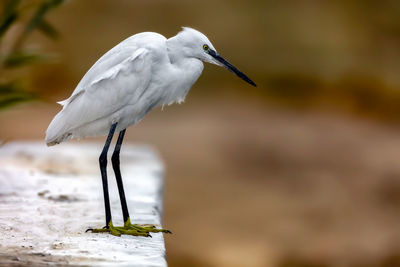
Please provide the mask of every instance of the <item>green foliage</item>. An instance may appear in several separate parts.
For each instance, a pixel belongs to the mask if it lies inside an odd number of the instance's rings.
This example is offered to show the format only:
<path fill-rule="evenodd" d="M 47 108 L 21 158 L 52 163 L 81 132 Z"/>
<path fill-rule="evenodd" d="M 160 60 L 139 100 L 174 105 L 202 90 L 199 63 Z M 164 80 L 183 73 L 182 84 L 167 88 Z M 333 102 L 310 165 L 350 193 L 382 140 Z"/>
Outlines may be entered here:
<path fill-rule="evenodd" d="M 33 53 L 26 52 L 20 51 L 22 52 L 16 52 L 5 57 L 3 63 L 5 67 L 10 68 L 18 67 L 39 61 L 42 57 L 40 55 Z"/>
<path fill-rule="evenodd" d="M 0 110 L 4 109 L 13 105 L 24 101 L 28 101 L 32 100 L 36 98 L 34 94 L 30 93 L 27 92 L 23 90 L 18 81 L 14 81 L 10 82 L 0 83 Z"/>
<path fill-rule="evenodd" d="M 24 101 L 29 101 L 38 98 L 31 92 L 23 87 L 20 78 L 10 75 L 11 72 L 28 65 L 42 61 L 45 56 L 24 49 L 24 45 L 30 34 L 36 30 L 41 32 L 46 36 L 52 39 L 56 39 L 59 35 L 58 31 L 45 19 L 47 14 L 56 7 L 63 3 L 64 0 L 39 0 L 35 1 L 31 0 L 2 0 L 0 7 L 2 8 L 0 16 L 0 110 Z M 17 25 L 20 27 L 12 27 Z M 13 34 L 8 34 L 13 31 Z"/>
<path fill-rule="evenodd" d="M 20 2 L 19 0 L 14 0 L 16 1 L 8 0 L 10 1 L 5 1 L 4 6 L 3 14 L 1 15 L 0 22 L 1 20 L 0 27 L 0 37 L 2 37 L 10 27 L 17 19 L 18 15 L 17 11 L 17 7 Z"/>

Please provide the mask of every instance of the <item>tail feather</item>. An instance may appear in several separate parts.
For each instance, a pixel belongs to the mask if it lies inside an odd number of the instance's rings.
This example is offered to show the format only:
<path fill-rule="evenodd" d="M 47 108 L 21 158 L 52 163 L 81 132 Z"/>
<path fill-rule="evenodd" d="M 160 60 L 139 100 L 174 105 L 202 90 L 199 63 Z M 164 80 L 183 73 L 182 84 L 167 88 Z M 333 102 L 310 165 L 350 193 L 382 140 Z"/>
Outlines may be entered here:
<path fill-rule="evenodd" d="M 63 118 L 63 113 L 62 111 L 56 115 L 50 124 L 46 132 L 46 137 L 45 139 L 47 146 L 52 146 L 58 144 L 71 138 L 73 134 L 69 133 L 68 134 L 68 129 L 66 129 L 66 125 Z"/>

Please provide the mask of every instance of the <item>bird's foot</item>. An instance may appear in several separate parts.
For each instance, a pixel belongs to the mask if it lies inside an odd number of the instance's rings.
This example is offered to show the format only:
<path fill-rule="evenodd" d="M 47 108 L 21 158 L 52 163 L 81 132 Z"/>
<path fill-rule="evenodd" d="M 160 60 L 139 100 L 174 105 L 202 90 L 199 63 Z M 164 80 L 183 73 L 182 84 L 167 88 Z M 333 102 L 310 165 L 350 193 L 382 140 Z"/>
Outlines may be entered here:
<path fill-rule="evenodd" d="M 152 237 L 150 233 L 155 233 L 160 232 L 167 233 L 171 233 L 171 231 L 164 229 L 157 229 L 156 226 L 152 225 L 142 225 L 132 224 L 129 218 L 127 218 L 129 219 L 125 222 L 123 227 L 113 226 L 112 222 L 111 220 L 108 226 L 109 227 L 106 227 L 98 229 L 89 229 L 86 231 L 90 231 L 93 233 L 103 233 L 107 232 L 115 236 L 121 236 L 122 234 L 129 235 L 137 236 Z"/>
<path fill-rule="evenodd" d="M 151 233 L 149 232 L 157 233 L 159 232 L 172 234 L 173 233 L 169 230 L 165 229 L 157 229 L 155 225 L 147 224 L 144 225 L 132 224 L 129 217 L 126 222 L 124 224 L 124 229 L 133 230 L 144 233 Z"/>

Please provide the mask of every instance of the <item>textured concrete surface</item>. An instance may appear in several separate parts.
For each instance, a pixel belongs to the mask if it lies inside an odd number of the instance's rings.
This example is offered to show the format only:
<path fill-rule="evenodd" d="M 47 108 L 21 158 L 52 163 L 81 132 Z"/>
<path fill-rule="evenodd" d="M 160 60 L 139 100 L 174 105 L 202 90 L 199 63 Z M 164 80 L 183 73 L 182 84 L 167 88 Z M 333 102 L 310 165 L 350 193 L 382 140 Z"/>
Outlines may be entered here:
<path fill-rule="evenodd" d="M 151 238 L 127 236 L 117 237 L 107 234 L 84 233 L 87 228 L 104 226 L 104 211 L 101 180 L 98 168 L 98 157 L 103 144 L 68 143 L 49 148 L 42 143 L 9 143 L 0 146 L 0 264 L 5 265 L 40 265 L 44 264 L 106 266 L 166 266 L 164 240 L 161 233 L 153 233 Z M 162 207 L 163 165 L 154 151 L 147 147 L 124 145 L 121 154 L 121 167 L 128 204 L 133 222 L 138 223 L 160 224 Z M 122 225 L 122 215 L 114 175 L 109 163 L 109 183 L 113 220 L 115 225 Z"/>

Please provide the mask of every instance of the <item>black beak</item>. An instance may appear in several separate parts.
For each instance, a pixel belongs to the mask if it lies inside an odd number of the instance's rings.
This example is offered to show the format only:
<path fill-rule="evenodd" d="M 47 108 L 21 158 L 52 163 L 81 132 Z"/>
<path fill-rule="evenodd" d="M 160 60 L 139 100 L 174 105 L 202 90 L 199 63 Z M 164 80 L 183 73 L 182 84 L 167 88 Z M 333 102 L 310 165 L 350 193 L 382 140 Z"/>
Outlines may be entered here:
<path fill-rule="evenodd" d="M 256 84 L 248 77 L 234 66 L 230 63 L 227 61 L 213 50 L 209 48 L 208 53 L 209 54 L 219 62 L 226 68 L 233 73 L 248 83 L 256 87 Z"/>

